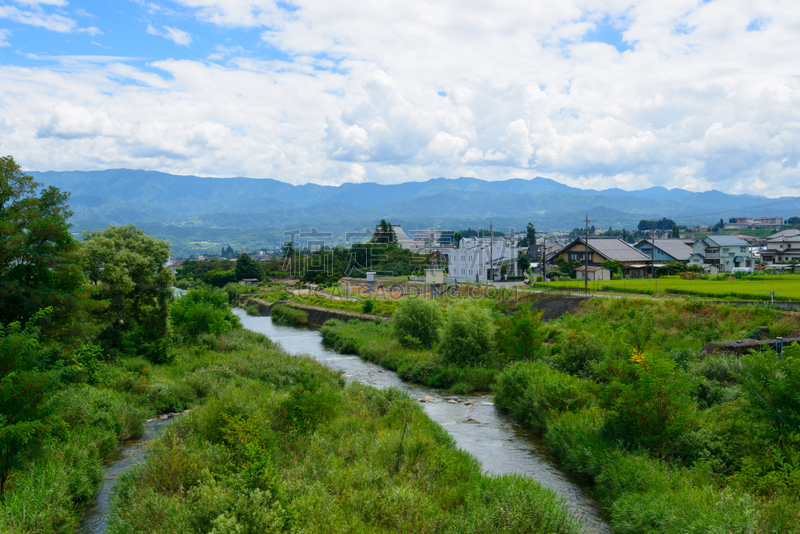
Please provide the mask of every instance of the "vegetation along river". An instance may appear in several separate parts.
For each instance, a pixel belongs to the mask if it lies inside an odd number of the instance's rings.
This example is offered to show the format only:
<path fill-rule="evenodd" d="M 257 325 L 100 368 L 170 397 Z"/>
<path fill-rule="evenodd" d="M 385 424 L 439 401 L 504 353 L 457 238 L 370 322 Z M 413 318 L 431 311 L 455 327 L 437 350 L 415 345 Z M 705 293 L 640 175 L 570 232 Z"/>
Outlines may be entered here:
<path fill-rule="evenodd" d="M 323 346 L 321 336 L 317 330 L 310 328 L 293 327 L 274 324 L 271 317 L 250 317 L 242 309 L 233 309 L 247 329 L 265 335 L 282 346 L 289 354 L 310 356 L 331 368 L 342 371 L 346 380 L 355 381 L 381 389 L 391 387 L 404 391 L 414 398 L 432 397 L 437 401 L 423 403 L 427 415 L 447 430 L 455 440 L 458 446 L 478 459 L 487 473 L 494 474 L 516 473 L 530 477 L 563 497 L 567 505 L 586 526 L 589 533 L 608 533 L 612 532 L 601 515 L 599 504 L 559 469 L 555 461 L 547 452 L 544 444 L 533 434 L 522 428 L 507 416 L 495 409 L 491 398 L 471 395 L 457 397 L 460 402 L 448 402 L 452 397 L 448 392 L 403 381 L 393 372 L 355 356 L 338 354 Z"/>

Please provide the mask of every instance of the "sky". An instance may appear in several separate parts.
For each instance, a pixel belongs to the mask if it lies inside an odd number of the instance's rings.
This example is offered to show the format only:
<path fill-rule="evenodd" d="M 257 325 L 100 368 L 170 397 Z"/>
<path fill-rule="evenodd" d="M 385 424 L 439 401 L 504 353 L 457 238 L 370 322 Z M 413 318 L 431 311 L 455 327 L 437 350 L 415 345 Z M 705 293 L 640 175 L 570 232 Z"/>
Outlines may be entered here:
<path fill-rule="evenodd" d="M 0 153 L 12 155 L 27 171 L 129 168 L 205 176 L 271 178 L 295 184 L 390 183 L 467 176 L 490 180 L 543 176 L 578 188 L 637 190 L 653 186 L 774 196 L 800 196 L 800 61 L 800 3 L 795 0 L 493 0 L 318 1 L 184 0 L 150 2 L 120 0 L 0 0 Z"/>

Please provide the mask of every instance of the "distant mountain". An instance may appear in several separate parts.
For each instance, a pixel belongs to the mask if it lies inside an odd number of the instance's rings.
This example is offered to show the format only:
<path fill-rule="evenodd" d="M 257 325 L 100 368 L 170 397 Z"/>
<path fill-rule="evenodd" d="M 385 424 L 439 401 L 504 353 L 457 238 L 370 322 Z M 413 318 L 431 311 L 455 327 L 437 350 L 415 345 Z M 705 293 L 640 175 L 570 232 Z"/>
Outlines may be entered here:
<path fill-rule="evenodd" d="M 170 241 L 176 253 L 217 251 L 223 245 L 232 244 L 234 248 L 274 246 L 283 240 L 284 231 L 317 229 L 341 238 L 345 233 L 373 227 L 383 217 L 410 230 L 434 227 L 449 229 L 486 227 L 491 220 L 498 229 L 521 228 L 532 221 L 539 230 L 570 229 L 580 226 L 587 212 L 597 228 L 634 228 L 641 219 L 671 218 L 680 224 L 710 224 L 736 216 L 792 216 L 800 214 L 798 197 L 771 198 L 748 195 L 731 195 L 716 191 L 696 193 L 680 189 L 654 187 L 638 191 L 577 189 L 546 178 L 488 181 L 466 177 L 386 185 L 370 183 L 329 186 L 306 184 L 297 186 L 269 179 L 211 178 L 172 175 L 153 171 L 114 169 L 103 171 L 77 172 L 30 172 L 39 181 L 71 192 L 74 230 L 98 229 L 111 224 L 135 224 Z"/>

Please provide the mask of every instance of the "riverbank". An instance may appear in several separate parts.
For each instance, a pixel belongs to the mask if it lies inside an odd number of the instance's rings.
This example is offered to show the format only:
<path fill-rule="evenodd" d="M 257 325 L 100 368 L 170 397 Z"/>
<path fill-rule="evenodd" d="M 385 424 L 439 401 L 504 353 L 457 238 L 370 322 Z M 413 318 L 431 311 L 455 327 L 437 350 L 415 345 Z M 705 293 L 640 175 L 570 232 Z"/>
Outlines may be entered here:
<path fill-rule="evenodd" d="M 341 532 L 476 532 L 517 531 L 570 533 L 583 531 L 555 495 L 530 479 L 518 476 L 485 476 L 474 457 L 455 448 L 451 437 L 427 417 L 417 401 L 394 389 L 377 390 L 357 383 L 345 384 L 339 374 L 307 358 L 291 357 L 263 336 L 240 330 L 183 349 L 173 365 L 161 367 L 160 372 L 205 395 L 196 409 L 167 428 L 144 464 L 122 477 L 108 533 L 145 531 L 160 532 L 262 532 L 266 531 Z"/>
<path fill-rule="evenodd" d="M 796 364 L 765 355 L 742 360 L 737 357 L 701 355 L 700 350 L 708 341 L 765 334 L 788 336 L 800 327 L 797 314 L 759 308 L 747 309 L 677 300 L 598 299 L 585 302 L 576 314 L 540 327 L 540 338 L 549 341 L 534 362 L 509 363 L 491 372 L 497 387 L 496 403 L 524 424 L 540 433 L 552 452 L 601 499 L 615 532 L 627 533 L 654 532 L 800 532 L 800 504 L 797 497 L 800 454 L 796 430 L 778 436 L 768 414 L 776 407 L 762 402 L 764 381 L 772 398 L 800 376 Z M 416 351 L 401 347 L 388 326 L 354 325 L 334 322 L 321 329 L 330 347 L 398 370 L 402 377 L 429 384 L 444 364 L 434 351 Z M 788 390 L 783 415 L 796 414 Z M 484 370 L 466 366 L 460 372 L 466 377 Z"/>

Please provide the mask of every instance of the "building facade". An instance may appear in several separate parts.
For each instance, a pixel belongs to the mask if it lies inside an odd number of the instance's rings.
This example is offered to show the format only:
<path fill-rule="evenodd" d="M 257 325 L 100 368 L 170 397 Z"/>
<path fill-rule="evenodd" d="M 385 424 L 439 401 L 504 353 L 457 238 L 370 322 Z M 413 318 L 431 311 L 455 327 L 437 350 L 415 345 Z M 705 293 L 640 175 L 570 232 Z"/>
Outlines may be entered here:
<path fill-rule="evenodd" d="M 450 282 L 466 283 L 464 282 L 483 283 L 493 280 L 498 281 L 502 279 L 501 272 L 502 266 L 506 264 L 506 277 L 523 276 L 519 270 L 518 257 L 518 249 L 515 239 L 510 239 L 498 237 L 490 238 L 471 237 L 462 239 L 458 248 L 443 248 L 439 249 L 442 255 L 448 264 L 448 277 Z"/>
<path fill-rule="evenodd" d="M 743 268 L 752 269 L 755 265 L 755 257 L 750 251 L 749 243 L 741 239 L 733 236 L 707 236 L 697 241 L 693 246 L 693 252 L 688 265 L 699 265 L 705 270 L 707 266 L 715 266 L 721 272 L 730 272 L 735 268 Z"/>
<path fill-rule="evenodd" d="M 766 249 L 762 250 L 760 254 L 763 262 L 768 265 L 783 264 L 796 260 L 800 261 L 800 230 L 794 229 L 788 229 L 777 233 L 767 238 Z"/>

